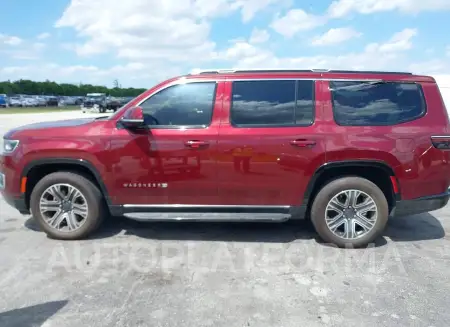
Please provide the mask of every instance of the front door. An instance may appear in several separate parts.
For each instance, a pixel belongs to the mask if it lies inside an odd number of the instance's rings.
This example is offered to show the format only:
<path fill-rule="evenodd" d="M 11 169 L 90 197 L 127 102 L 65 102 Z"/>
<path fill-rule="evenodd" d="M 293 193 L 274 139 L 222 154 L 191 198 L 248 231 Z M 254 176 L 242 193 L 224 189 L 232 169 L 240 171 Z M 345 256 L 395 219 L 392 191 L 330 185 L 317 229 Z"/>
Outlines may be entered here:
<path fill-rule="evenodd" d="M 302 204 L 303 195 L 311 176 L 316 168 L 325 162 L 325 143 L 315 124 L 322 119 L 320 107 L 314 99 L 315 83 L 311 80 L 288 80 L 243 80 L 226 82 L 223 107 L 224 113 L 220 129 L 218 147 L 219 154 L 218 160 L 219 197 L 222 205 L 282 206 Z"/>
<path fill-rule="evenodd" d="M 141 133 L 124 130 L 118 130 L 118 136 L 112 140 L 111 145 L 118 157 L 114 170 L 114 176 L 117 186 L 122 190 L 116 197 L 118 203 L 134 205 L 166 205 L 181 204 L 200 205 L 215 204 L 217 197 L 217 171 L 215 155 L 217 151 L 218 123 L 217 113 L 221 107 L 221 98 L 216 96 L 219 84 L 215 82 L 193 82 L 168 86 L 152 95 L 140 104 L 143 110 L 145 121 L 149 128 L 147 132 Z"/>

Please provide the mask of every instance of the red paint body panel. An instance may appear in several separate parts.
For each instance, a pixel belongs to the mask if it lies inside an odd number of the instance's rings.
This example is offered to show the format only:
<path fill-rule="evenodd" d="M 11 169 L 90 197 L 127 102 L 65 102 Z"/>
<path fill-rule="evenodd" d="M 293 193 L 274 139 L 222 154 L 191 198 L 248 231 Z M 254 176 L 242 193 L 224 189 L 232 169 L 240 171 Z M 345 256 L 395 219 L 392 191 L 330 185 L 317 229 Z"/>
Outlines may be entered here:
<path fill-rule="evenodd" d="M 450 131 L 445 107 L 434 79 L 426 76 L 384 74 L 312 73 L 262 73 L 198 75 L 179 77 L 163 82 L 139 96 L 106 120 L 92 120 L 55 126 L 30 126 L 10 131 L 5 137 L 20 140 L 20 146 L 13 154 L 0 157 L 0 171 L 6 175 L 6 189 L 1 192 L 14 196 L 20 195 L 20 179 L 26 166 L 36 160 L 47 158 L 70 158 L 89 162 L 97 171 L 107 190 L 111 204 L 265 205 L 301 205 L 307 187 L 316 170 L 325 163 L 354 160 L 373 160 L 385 163 L 393 169 L 402 199 L 413 199 L 445 192 L 450 183 L 450 152 L 436 149 L 429 138 L 433 135 L 449 135 Z M 426 99 L 428 111 L 422 118 L 398 125 L 369 127 L 339 126 L 334 122 L 328 79 L 375 79 L 413 81 L 420 83 Z M 230 125 L 231 79 L 262 79 L 298 78 L 316 80 L 315 91 L 315 122 L 309 127 L 237 128 Z M 154 129 L 139 133 L 117 128 L 117 123 L 126 111 L 159 90 L 180 80 L 216 80 L 218 84 L 211 126 L 203 129 Z M 313 147 L 292 145 L 293 140 L 316 143 Z M 192 147 L 185 145 L 189 141 L 205 142 L 208 146 Z"/>
<path fill-rule="evenodd" d="M 224 112 L 220 128 L 218 147 L 219 156 L 218 161 L 218 184 L 220 205 L 232 205 L 236 204 L 251 205 L 300 205 L 302 201 L 302 196 L 305 191 L 311 177 L 317 168 L 326 162 L 325 155 L 325 147 L 326 141 L 320 129 L 322 119 L 321 102 L 317 101 L 315 122 L 312 126 L 302 127 L 244 128 L 233 127 L 230 123 L 230 116 L 231 82 L 226 82 L 223 108 Z M 303 148 L 294 146 L 289 143 L 298 139 L 303 139 L 313 141 L 317 144 L 311 148 L 307 147 Z"/>
<path fill-rule="evenodd" d="M 113 186 L 110 194 L 114 199 L 115 204 L 196 204 L 203 205 L 217 203 L 217 144 L 222 104 L 222 95 L 224 83 L 218 83 L 211 125 L 207 128 L 191 129 L 150 129 L 139 134 L 131 132 L 125 129 L 116 129 L 111 137 L 111 157 L 115 163 L 112 168 L 113 174 L 111 182 Z M 190 147 L 185 144 L 190 141 L 199 141 L 204 142 L 206 146 Z M 133 183 L 133 187 L 124 187 L 123 184 Z M 157 184 L 168 184 L 167 189 Z M 151 187 L 143 187 L 142 185 L 151 183 Z"/>
<path fill-rule="evenodd" d="M 324 114 L 328 123 L 324 131 L 327 135 L 327 162 L 354 160 L 375 160 L 385 163 L 393 169 L 398 180 L 402 199 L 406 200 L 445 192 L 450 184 L 449 158 L 449 152 L 438 150 L 431 143 L 431 135 L 446 135 L 448 127 L 448 117 L 435 83 L 421 83 L 428 108 L 426 115 L 416 120 L 392 126 L 339 126 L 334 122 L 330 94 L 324 87 Z"/>

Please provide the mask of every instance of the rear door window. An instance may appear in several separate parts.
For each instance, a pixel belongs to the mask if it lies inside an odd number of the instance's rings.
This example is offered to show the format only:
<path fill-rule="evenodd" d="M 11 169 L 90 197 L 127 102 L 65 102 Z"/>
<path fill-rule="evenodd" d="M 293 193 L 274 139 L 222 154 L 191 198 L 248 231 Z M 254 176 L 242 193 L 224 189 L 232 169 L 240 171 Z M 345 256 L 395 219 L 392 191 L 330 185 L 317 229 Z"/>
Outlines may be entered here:
<path fill-rule="evenodd" d="M 240 127 L 259 127 L 308 126 L 312 124 L 314 119 L 314 82 L 310 80 L 250 80 L 248 81 L 234 81 L 232 87 L 232 95 L 231 122 L 233 126 Z"/>
<path fill-rule="evenodd" d="M 396 82 L 336 81 L 331 81 L 330 86 L 334 116 L 334 118 L 337 124 L 347 126 L 368 126 L 393 125 L 414 120 L 423 116 L 426 111 L 426 107 L 421 85 L 414 83 Z"/>

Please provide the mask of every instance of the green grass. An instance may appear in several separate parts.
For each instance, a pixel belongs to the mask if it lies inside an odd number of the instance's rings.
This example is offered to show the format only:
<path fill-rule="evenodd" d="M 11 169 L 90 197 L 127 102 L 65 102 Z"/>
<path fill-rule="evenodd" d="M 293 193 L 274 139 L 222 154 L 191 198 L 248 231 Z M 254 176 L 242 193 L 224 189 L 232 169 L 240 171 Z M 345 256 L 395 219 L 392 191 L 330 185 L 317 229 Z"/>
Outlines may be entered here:
<path fill-rule="evenodd" d="M 16 107 L 0 108 L 0 115 L 3 114 L 10 114 L 39 113 L 60 112 L 69 111 L 73 111 L 80 110 L 80 106 L 68 106 L 64 107 Z"/>

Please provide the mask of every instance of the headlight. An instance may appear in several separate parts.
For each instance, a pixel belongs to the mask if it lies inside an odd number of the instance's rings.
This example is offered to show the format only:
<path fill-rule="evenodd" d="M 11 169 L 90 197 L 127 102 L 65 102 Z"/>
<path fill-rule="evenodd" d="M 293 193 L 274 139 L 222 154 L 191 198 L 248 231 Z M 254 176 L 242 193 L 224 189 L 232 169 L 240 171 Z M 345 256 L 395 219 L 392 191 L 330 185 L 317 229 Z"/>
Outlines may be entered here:
<path fill-rule="evenodd" d="M 1 154 L 9 154 L 13 152 L 18 146 L 19 145 L 19 141 L 17 140 L 4 139 L 0 139 L 0 150 Z"/>

